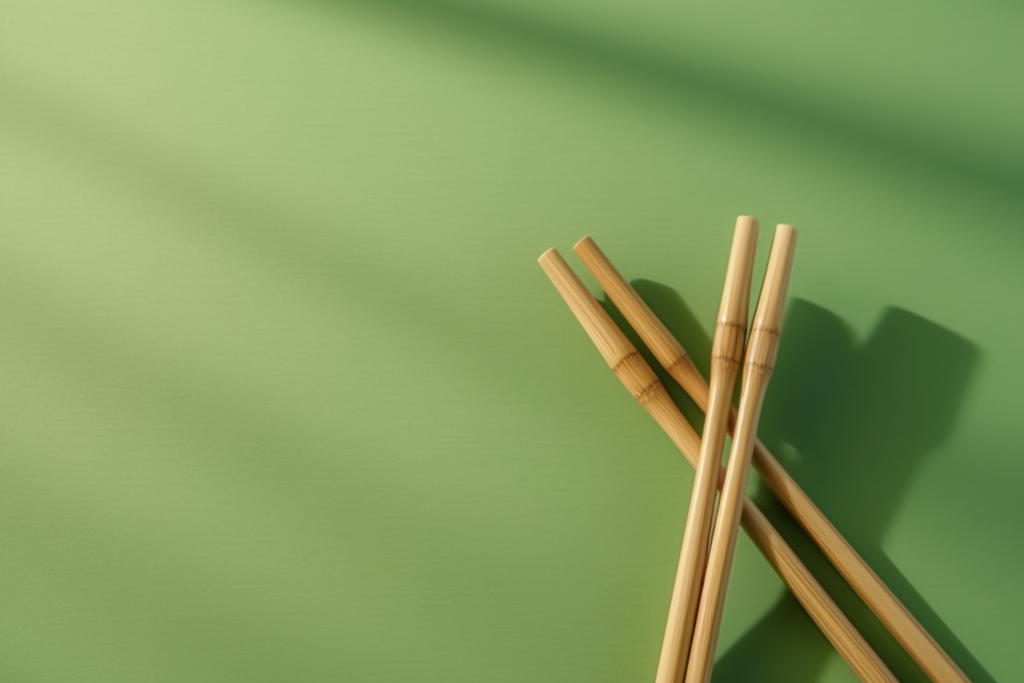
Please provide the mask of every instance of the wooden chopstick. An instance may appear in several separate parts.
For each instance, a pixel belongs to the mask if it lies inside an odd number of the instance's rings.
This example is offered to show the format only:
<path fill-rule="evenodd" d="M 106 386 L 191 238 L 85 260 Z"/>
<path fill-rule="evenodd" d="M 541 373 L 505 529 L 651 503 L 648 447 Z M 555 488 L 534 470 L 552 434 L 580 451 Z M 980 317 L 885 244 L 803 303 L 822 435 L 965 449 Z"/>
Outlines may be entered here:
<path fill-rule="evenodd" d="M 969 679 L 834 526 L 759 439 L 754 445 L 752 463 L 760 476 L 850 585 L 934 683 L 970 683 Z M 666 370 L 703 411 L 708 409 L 709 386 L 680 343 L 665 327 L 590 237 L 585 237 L 575 245 L 574 250 L 612 301 Z"/>
<path fill-rule="evenodd" d="M 594 343 L 609 366 L 634 398 L 651 414 L 690 463 L 696 468 L 701 440 L 672 401 L 654 372 L 556 250 L 550 249 L 538 259 L 540 264 Z M 822 631 L 864 683 L 899 683 L 886 666 L 755 504 L 746 496 L 742 502 L 742 526 L 759 549 Z M 719 465 L 718 486 L 724 481 L 724 470 Z"/>
<path fill-rule="evenodd" d="M 758 228 L 757 220 L 743 215 L 737 219 L 713 344 L 709 403 L 680 555 L 655 683 L 679 683 L 686 667 L 705 567 L 722 453 L 724 445 L 733 389 L 742 359 L 749 311 L 749 299 Z"/>
<path fill-rule="evenodd" d="M 796 232 L 791 226 L 780 224 L 776 230 L 744 360 L 742 387 L 735 429 L 708 557 L 685 678 L 686 683 L 708 683 L 711 677 L 724 603 L 738 532 L 742 501 L 745 495 L 751 457 L 762 405 L 776 358 L 796 242 Z M 711 400 L 715 399 L 715 384 L 711 384 Z M 711 402 L 709 411 L 720 407 Z"/>

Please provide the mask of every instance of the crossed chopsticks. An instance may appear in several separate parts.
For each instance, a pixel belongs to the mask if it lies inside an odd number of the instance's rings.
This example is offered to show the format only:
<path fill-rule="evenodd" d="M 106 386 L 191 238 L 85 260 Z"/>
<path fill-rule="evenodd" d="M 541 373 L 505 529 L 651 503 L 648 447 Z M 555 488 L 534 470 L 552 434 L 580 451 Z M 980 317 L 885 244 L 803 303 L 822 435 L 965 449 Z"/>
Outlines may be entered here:
<path fill-rule="evenodd" d="M 750 464 L 848 582 L 934 683 L 970 683 L 965 675 L 829 521 L 756 436 L 758 418 L 776 355 L 797 234 L 789 225 L 777 226 L 749 338 L 744 345 L 758 221 L 742 215 L 737 221 L 713 343 L 710 387 L 683 349 L 589 236 L 577 243 L 573 249 L 661 365 L 706 414 L 703 437 L 699 437 L 674 404 L 654 372 L 557 251 L 548 249 L 538 261 L 619 379 L 652 416 L 697 470 L 655 683 L 705 683 L 710 680 L 726 588 L 738 527 L 742 526 L 817 625 L 864 682 L 895 682 L 895 677 L 759 509 L 744 493 Z M 742 367 L 740 408 L 733 412 L 731 404 L 734 382 Z M 727 431 L 734 436 L 726 470 L 719 464 Z M 721 490 L 716 517 L 714 510 L 716 488 Z"/>

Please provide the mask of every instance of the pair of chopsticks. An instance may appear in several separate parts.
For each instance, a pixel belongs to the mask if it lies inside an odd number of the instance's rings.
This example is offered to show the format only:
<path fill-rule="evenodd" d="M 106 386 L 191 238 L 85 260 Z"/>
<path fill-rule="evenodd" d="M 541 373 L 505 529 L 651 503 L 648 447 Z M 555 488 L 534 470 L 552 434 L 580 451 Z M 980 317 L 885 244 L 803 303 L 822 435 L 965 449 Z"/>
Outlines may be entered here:
<path fill-rule="evenodd" d="M 712 382 L 710 387 L 683 349 L 589 236 L 573 247 L 576 253 L 662 366 L 707 415 L 703 442 L 673 403 L 658 378 L 556 250 L 548 250 L 538 260 L 604 358 L 629 391 L 654 418 L 697 471 L 659 667 L 658 681 L 680 682 L 686 674 L 688 683 L 709 678 L 721 615 L 721 596 L 724 592 L 735 536 L 736 518 L 817 625 L 864 682 L 897 680 L 760 510 L 743 492 L 748 461 L 849 583 L 934 683 L 970 683 L 965 675 L 857 553 L 759 440 L 755 438 L 757 416 L 775 355 L 796 231 L 786 226 L 777 231 L 747 353 L 740 415 L 731 409 L 731 395 L 742 354 L 757 221 L 741 216 L 737 225 L 722 304 L 713 342 Z M 713 538 L 706 577 L 704 569 L 714 496 L 714 487 L 723 489 L 716 526 L 717 548 Z M 737 469 L 731 480 L 718 461 L 724 442 L 722 422 L 734 436 L 730 465 Z M 727 490 L 735 509 L 724 519 Z M 706 608 L 700 593 L 708 593 Z"/>
<path fill-rule="evenodd" d="M 686 683 L 706 683 L 710 679 L 727 584 L 739 525 L 740 505 L 744 495 L 761 407 L 777 352 L 784 307 L 796 243 L 796 231 L 789 225 L 778 225 L 744 358 L 751 281 L 758 228 L 757 220 L 743 216 L 737 221 L 721 304 L 713 340 L 708 405 L 684 539 L 655 683 L 675 683 L 685 678 Z M 717 470 L 720 465 L 730 411 L 733 388 L 742 361 L 743 381 L 732 444 L 710 546 L 708 540 L 714 509 Z"/>

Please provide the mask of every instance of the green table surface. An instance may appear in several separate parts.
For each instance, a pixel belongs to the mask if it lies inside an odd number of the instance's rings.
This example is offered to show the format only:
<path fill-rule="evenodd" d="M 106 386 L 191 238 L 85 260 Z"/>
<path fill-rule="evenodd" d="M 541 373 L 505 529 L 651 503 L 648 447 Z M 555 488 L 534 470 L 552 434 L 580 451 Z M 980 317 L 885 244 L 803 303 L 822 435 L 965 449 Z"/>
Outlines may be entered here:
<path fill-rule="evenodd" d="M 534 261 L 551 245 L 568 255 L 575 240 L 591 233 L 706 369 L 733 221 L 743 212 L 760 218 L 759 273 L 777 221 L 801 230 L 783 343 L 759 432 L 792 473 L 976 683 L 1024 681 L 1024 505 L 1024 353 L 1022 4 L 1003 0 L 863 3 L 477 0 L 167 0 L 9 0 L 0 10 L 0 682 L 609 683 L 653 680 L 693 473 L 665 436 L 620 387 Z M 847 683 L 857 679 L 742 535 L 727 597 L 715 682 Z M 904 683 L 926 679 L 753 479 L 750 489 Z M 678 401 L 699 429 L 700 416 L 682 396 Z"/>

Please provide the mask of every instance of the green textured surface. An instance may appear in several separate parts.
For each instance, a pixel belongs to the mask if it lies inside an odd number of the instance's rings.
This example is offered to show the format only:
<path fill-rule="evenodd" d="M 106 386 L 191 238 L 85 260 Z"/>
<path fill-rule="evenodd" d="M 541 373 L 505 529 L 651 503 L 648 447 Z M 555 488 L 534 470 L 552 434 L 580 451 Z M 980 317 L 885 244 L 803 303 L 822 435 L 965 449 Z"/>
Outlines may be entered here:
<path fill-rule="evenodd" d="M 1021 4 L 1013 2 L 717 3 L 400 0 L 373 2 L 19 0 L 0 7 L 0 682 L 628 682 L 652 680 L 692 475 L 665 437 L 618 385 L 534 262 L 542 250 L 592 234 L 704 364 L 735 215 L 761 218 L 760 269 L 775 221 L 801 229 L 784 343 L 761 429 L 808 490 L 977 683 L 1021 681 L 1024 443 L 1021 427 L 1024 266 Z M 856 680 L 746 539 L 741 537 L 724 619 L 716 681 L 847 682 Z M 823 567 L 778 509 L 773 514 L 904 682 L 924 678 Z"/>

